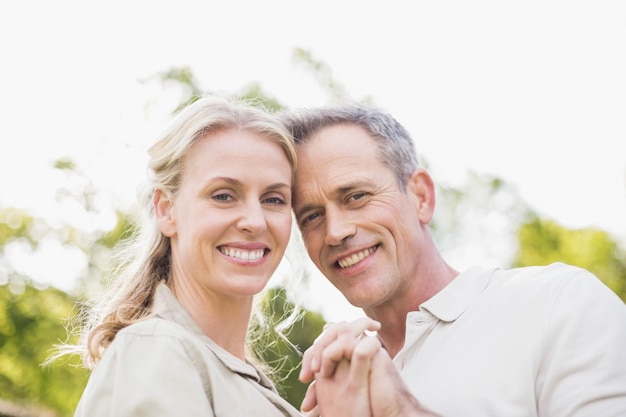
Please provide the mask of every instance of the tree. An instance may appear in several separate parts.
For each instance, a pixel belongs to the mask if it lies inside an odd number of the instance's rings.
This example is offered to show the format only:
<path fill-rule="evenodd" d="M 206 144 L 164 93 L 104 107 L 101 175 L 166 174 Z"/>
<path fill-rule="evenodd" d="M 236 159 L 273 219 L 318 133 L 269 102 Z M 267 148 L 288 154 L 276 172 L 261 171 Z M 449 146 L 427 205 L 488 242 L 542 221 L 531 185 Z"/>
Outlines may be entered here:
<path fill-rule="evenodd" d="M 258 346 L 262 347 L 261 354 L 263 361 L 274 369 L 273 376 L 279 391 L 294 407 L 299 408 L 305 394 L 307 386 L 298 381 L 298 377 L 301 364 L 301 353 L 310 347 L 323 328 L 326 322 L 320 314 L 312 312 L 297 306 L 288 299 L 288 294 L 284 287 L 276 287 L 269 290 L 263 299 L 262 308 L 265 317 L 268 317 L 270 330 L 263 339 L 258 341 Z M 293 314 L 298 318 L 288 328 L 283 331 L 277 329 L 277 325 Z"/>
<path fill-rule="evenodd" d="M 181 98 L 179 102 L 172 111 L 173 114 L 177 113 L 184 108 L 195 101 L 206 92 L 210 92 L 201 87 L 199 82 L 194 75 L 191 69 L 187 67 L 173 67 L 168 70 L 159 73 L 154 76 L 163 85 L 173 84 L 175 87 L 180 89 Z M 255 82 L 250 84 L 242 89 L 239 93 L 232 94 L 232 96 L 250 100 L 259 104 L 269 111 L 278 111 L 284 107 L 278 100 L 262 89 L 261 85 Z"/>
<path fill-rule="evenodd" d="M 532 212 L 525 201 L 520 197 L 515 187 L 494 175 L 470 172 L 462 185 L 453 187 L 443 184 L 437 184 L 437 206 L 431 228 L 435 238 L 442 251 L 453 264 L 470 259 L 477 264 L 497 264 L 505 266 L 512 262 L 517 245 L 516 236 L 518 225 L 532 216 Z"/>
<path fill-rule="evenodd" d="M 124 235 L 132 233 L 134 221 L 130 216 L 117 211 L 117 222 L 111 230 L 82 230 L 66 223 L 50 222 L 13 208 L 2 208 L 0 212 L 0 403 L 5 408 L 19 407 L 19 415 L 72 416 L 88 377 L 88 371 L 79 367 L 79 357 L 69 357 L 64 361 L 46 367 L 41 366 L 51 354 L 54 345 L 67 340 L 66 321 L 81 305 L 78 298 L 35 281 L 15 267 L 9 254 L 17 250 L 35 256 L 43 240 L 55 240 L 65 247 L 77 249 L 85 255 L 87 267 L 78 286 L 80 294 L 94 283 L 99 285 L 104 259 L 108 258 L 111 250 Z M 53 167 L 66 174 L 67 182 L 78 186 L 72 189 L 64 188 L 57 190 L 57 199 L 62 202 L 78 204 L 87 215 L 97 215 L 98 207 L 93 201 L 98 192 L 90 181 L 80 174 L 71 160 L 58 160 Z M 12 407 L 5 407 L 7 400 L 13 403 Z M 11 413 L 0 409 L 0 415 Z"/>
<path fill-rule="evenodd" d="M 623 300 L 626 301 L 626 252 L 607 232 L 593 228 L 587 228 L 574 230 L 563 227 L 553 220 L 543 219 L 537 217 L 519 227 L 518 234 L 519 248 L 514 261 L 514 266 L 546 265 L 555 262 L 562 262 L 581 267 L 588 270 L 597 276 Z"/>
<path fill-rule="evenodd" d="M 39 289 L 27 282 L 19 291 L 7 283 L 0 288 L 0 397 L 24 406 L 28 409 L 51 410 L 57 415 L 72 415 L 87 380 L 88 373 L 83 369 L 78 368 L 77 358 L 71 358 L 65 363 L 46 368 L 41 365 L 50 354 L 52 346 L 66 339 L 66 330 L 62 318 L 70 316 L 75 304 L 75 300 L 62 291 L 53 288 Z"/>

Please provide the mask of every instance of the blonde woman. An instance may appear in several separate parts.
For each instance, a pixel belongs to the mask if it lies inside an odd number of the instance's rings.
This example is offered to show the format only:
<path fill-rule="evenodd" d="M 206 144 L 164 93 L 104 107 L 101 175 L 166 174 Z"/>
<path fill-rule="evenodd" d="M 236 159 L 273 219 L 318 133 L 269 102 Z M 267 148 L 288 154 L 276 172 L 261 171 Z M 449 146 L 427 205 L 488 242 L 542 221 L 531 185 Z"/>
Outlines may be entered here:
<path fill-rule="evenodd" d="M 282 258 L 290 237 L 291 223 L 291 190 L 296 164 L 295 150 L 289 133 L 267 113 L 250 105 L 208 95 L 183 110 L 163 136 L 149 151 L 150 184 L 145 196 L 148 221 L 132 251 L 128 251 L 123 270 L 109 296 L 96 308 L 84 335 L 84 363 L 93 370 L 76 412 L 76 416 L 298 416 L 297 410 L 279 396 L 270 380 L 251 360 L 246 345 L 254 296 L 263 290 Z"/>

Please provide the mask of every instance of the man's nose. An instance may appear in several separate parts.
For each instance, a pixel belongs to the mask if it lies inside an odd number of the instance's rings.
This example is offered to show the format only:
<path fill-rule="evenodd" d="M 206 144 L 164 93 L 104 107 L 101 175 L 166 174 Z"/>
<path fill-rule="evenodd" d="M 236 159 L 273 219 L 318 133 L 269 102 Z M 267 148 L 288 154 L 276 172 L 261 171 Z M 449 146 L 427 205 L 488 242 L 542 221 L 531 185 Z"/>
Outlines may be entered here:
<path fill-rule="evenodd" d="M 332 246 L 336 246 L 341 244 L 347 239 L 353 236 L 356 232 L 356 225 L 351 220 L 349 213 L 338 208 L 330 208 L 332 209 L 327 209 L 325 215 L 326 227 L 325 244 Z"/>

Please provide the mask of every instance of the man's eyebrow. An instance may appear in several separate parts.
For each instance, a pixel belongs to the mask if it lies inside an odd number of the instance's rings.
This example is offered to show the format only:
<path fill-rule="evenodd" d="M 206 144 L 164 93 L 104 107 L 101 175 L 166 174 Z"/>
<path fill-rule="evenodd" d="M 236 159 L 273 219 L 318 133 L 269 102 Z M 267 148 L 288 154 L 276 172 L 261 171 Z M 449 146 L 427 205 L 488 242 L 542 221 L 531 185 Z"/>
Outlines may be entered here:
<path fill-rule="evenodd" d="M 356 181 L 352 181 L 341 186 L 335 189 L 333 193 L 335 197 L 343 195 L 352 191 L 356 189 L 365 188 L 371 188 L 371 182 L 364 180 L 358 180 Z"/>
<path fill-rule="evenodd" d="M 300 220 L 300 218 L 303 214 L 314 210 L 319 205 L 311 204 L 306 204 L 296 210 L 294 210 L 296 219 Z"/>
<path fill-rule="evenodd" d="M 353 191 L 356 189 L 367 188 L 369 189 L 371 186 L 371 182 L 363 180 L 359 180 L 357 181 L 352 181 L 342 185 L 333 190 L 331 193 L 332 198 L 335 199 L 339 198 L 344 195 Z M 305 204 L 297 209 L 295 209 L 296 202 L 294 206 L 294 212 L 296 219 L 299 219 L 305 212 L 313 211 L 321 206 L 317 204 Z"/>

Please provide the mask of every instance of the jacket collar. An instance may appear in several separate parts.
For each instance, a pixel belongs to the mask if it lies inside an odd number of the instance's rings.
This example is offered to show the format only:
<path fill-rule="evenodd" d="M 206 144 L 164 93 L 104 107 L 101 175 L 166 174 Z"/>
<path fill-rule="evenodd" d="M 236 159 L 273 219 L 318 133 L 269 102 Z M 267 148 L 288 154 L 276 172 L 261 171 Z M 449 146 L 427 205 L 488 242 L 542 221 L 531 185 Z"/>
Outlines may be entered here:
<path fill-rule="evenodd" d="M 273 384 L 263 373 L 258 371 L 253 365 L 236 357 L 218 345 L 203 332 L 183 305 L 179 302 L 165 282 L 160 282 L 156 288 L 152 311 L 156 315 L 162 318 L 176 323 L 195 336 L 229 369 L 234 372 L 251 378 L 262 385 L 268 388 L 273 388 Z"/>

